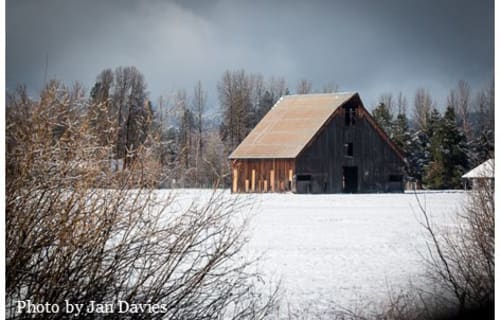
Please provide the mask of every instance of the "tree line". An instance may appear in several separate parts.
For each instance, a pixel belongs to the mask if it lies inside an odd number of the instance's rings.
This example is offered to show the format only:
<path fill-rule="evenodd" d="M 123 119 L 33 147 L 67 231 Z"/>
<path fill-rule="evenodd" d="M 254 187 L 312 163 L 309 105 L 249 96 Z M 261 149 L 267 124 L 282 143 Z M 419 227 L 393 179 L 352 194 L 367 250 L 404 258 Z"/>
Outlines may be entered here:
<path fill-rule="evenodd" d="M 372 112 L 374 117 L 379 124 L 405 154 L 407 162 L 407 176 L 410 181 L 414 181 L 431 189 L 447 189 L 460 188 L 462 184 L 461 176 L 470 169 L 493 157 L 494 149 L 494 91 L 493 80 L 487 87 L 480 90 L 474 95 L 467 82 L 461 80 L 454 89 L 450 90 L 443 113 L 439 112 L 439 107 L 427 90 L 421 88 L 417 90 L 413 102 L 414 106 L 412 117 L 408 115 L 408 100 L 400 93 L 395 99 L 392 94 L 384 94 L 380 96 L 379 102 Z"/>
<path fill-rule="evenodd" d="M 175 188 L 227 186 L 230 182 L 228 156 L 282 96 L 290 94 L 289 86 L 283 77 L 264 78 L 261 74 L 249 73 L 244 70 L 225 71 L 217 84 L 218 107 L 213 115 L 213 108 L 208 107 L 207 90 L 199 80 L 190 91 L 182 89 L 160 98 L 154 103 L 148 95 L 146 80 L 135 66 L 104 70 L 98 75 L 87 96 L 81 85 L 77 85 L 71 94 L 84 96 L 89 102 L 82 108 L 92 120 L 88 123 L 97 133 L 99 145 L 107 148 L 108 158 L 114 170 L 125 170 L 133 162 L 138 149 L 147 142 L 146 136 L 155 137 L 153 155 L 160 177 L 159 187 Z M 396 96 L 390 93 L 383 94 L 372 112 L 375 119 L 406 155 L 408 179 L 433 189 L 461 187 L 461 174 L 492 156 L 494 143 L 494 100 L 493 83 L 473 95 L 472 91 L 466 81 L 460 81 L 455 89 L 451 90 L 443 114 L 428 91 L 421 88 L 416 91 L 411 109 L 407 99 L 401 92 Z M 302 78 L 297 84 L 294 93 L 304 94 L 314 92 L 330 93 L 338 91 L 339 86 L 332 82 L 315 91 L 311 82 Z M 8 104 L 14 105 L 27 97 L 26 88 L 9 93 Z M 54 137 L 63 136 L 64 126 L 55 126 Z M 68 117 L 67 107 L 61 105 L 60 118 Z"/>

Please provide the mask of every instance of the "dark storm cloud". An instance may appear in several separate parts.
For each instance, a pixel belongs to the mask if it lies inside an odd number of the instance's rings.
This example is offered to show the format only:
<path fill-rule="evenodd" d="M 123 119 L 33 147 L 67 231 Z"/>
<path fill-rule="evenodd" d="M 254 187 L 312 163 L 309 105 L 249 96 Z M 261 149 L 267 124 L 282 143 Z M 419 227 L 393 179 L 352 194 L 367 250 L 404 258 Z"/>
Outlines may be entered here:
<path fill-rule="evenodd" d="M 135 65 L 145 74 L 153 99 L 177 88 L 190 89 L 197 80 L 202 80 L 210 94 L 212 102 L 216 102 L 216 84 L 224 70 L 242 68 L 252 72 L 285 77 L 293 91 L 299 78 L 308 78 L 318 90 L 329 82 L 337 83 L 343 91 L 359 91 L 367 104 L 373 104 L 381 93 L 404 91 L 410 97 L 418 86 L 426 87 L 442 101 L 459 79 L 466 79 L 474 88 L 486 83 L 493 77 L 493 1 L 436 0 L 432 1 L 389 0 L 369 1 L 163 1 L 157 0 L 141 1 L 7 0 L 6 13 L 7 49 L 6 53 L 7 85 L 10 89 L 17 83 L 25 83 L 36 92 L 43 83 L 46 56 L 48 59 L 48 77 L 56 77 L 68 82 L 79 79 L 89 88 L 101 69 L 123 65 Z"/>

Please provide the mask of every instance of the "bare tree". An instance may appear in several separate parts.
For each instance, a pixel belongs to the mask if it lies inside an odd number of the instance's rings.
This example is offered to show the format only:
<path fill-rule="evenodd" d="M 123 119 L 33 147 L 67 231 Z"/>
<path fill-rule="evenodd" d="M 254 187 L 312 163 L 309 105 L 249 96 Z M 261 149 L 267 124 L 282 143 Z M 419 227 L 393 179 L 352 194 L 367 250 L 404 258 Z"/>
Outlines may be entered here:
<path fill-rule="evenodd" d="M 466 81 L 460 80 L 458 83 L 457 88 L 450 91 L 448 98 L 448 105 L 455 109 L 461 123 L 462 131 L 466 136 L 469 141 L 472 137 L 472 134 L 470 120 L 470 94 L 470 88 Z"/>
<path fill-rule="evenodd" d="M 379 101 L 382 104 L 384 104 L 390 114 L 394 114 L 394 110 L 395 108 L 394 104 L 393 97 L 392 93 L 385 93 L 380 96 Z"/>
<path fill-rule="evenodd" d="M 257 108 L 260 101 L 266 89 L 264 79 L 262 75 L 260 74 L 250 74 L 249 77 L 249 86 L 251 90 L 251 102 L 254 108 Z"/>
<path fill-rule="evenodd" d="M 251 99 L 251 84 L 249 78 L 243 69 L 238 71 L 226 71 L 218 85 L 219 100 L 222 110 L 223 118 L 223 122 L 221 126 L 221 135 L 227 149 L 228 153 L 233 150 L 244 139 L 251 129 L 250 120 L 252 106 Z"/>
<path fill-rule="evenodd" d="M 281 97 L 285 95 L 287 91 L 287 87 L 285 79 L 282 77 L 271 77 L 268 84 L 269 88 L 269 91 L 273 100 L 273 104 L 277 102 Z"/>
<path fill-rule="evenodd" d="M 323 93 L 334 93 L 339 91 L 339 87 L 338 84 L 331 82 L 330 82 L 324 86 L 323 89 Z"/>
<path fill-rule="evenodd" d="M 248 125 L 252 130 L 257 124 L 260 121 L 261 117 L 260 111 L 262 107 L 261 105 L 264 95 L 266 91 L 264 79 L 261 74 L 249 74 L 249 85 L 251 101 L 251 107 L 249 111 L 249 121 Z"/>
<path fill-rule="evenodd" d="M 206 146 L 203 161 L 205 165 L 204 167 L 207 183 L 210 183 L 214 188 L 219 187 L 219 184 L 224 182 L 228 178 L 230 173 L 230 169 L 229 165 L 225 151 L 225 147 L 219 133 L 214 131 L 210 131 L 206 133 Z"/>
<path fill-rule="evenodd" d="M 99 74 L 90 94 L 93 101 L 93 103 L 103 103 L 109 100 L 111 94 L 110 90 L 111 90 L 114 83 L 114 75 L 112 69 L 105 69 Z"/>
<path fill-rule="evenodd" d="M 405 114 L 407 113 L 408 103 L 406 98 L 401 91 L 398 95 L 397 102 L 398 114 Z"/>
<path fill-rule="evenodd" d="M 180 122 L 179 127 L 179 142 L 178 140 L 179 153 L 180 169 L 183 171 L 180 172 L 180 177 L 186 177 L 187 171 L 193 169 L 193 156 L 192 152 L 193 144 L 193 137 L 195 121 L 193 113 L 188 103 L 187 94 L 185 90 L 178 90 L 175 99 L 175 104 L 179 117 Z"/>
<path fill-rule="evenodd" d="M 98 132 L 104 133 L 99 138 L 102 144 L 107 144 L 111 138 L 111 134 L 115 135 L 115 149 L 113 157 L 121 160 L 125 168 L 134 158 L 134 151 L 143 143 L 148 131 L 151 127 L 153 118 L 152 110 L 152 106 L 147 97 L 145 80 L 142 74 L 134 67 L 117 67 L 114 72 L 108 68 L 101 72 L 97 78 L 96 82 L 91 91 L 90 98 L 92 103 L 90 107 L 94 109 L 92 116 L 94 120 L 90 123 Z M 110 127 L 110 121 L 114 130 L 105 130 Z M 114 132 L 115 124 L 116 123 L 118 130 Z"/>
<path fill-rule="evenodd" d="M 426 131 L 431 110 L 434 108 L 434 103 L 428 91 L 422 88 L 418 88 L 415 95 L 414 102 L 414 119 L 417 125 L 417 129 L 424 131 Z"/>
<path fill-rule="evenodd" d="M 195 184 L 200 187 L 201 173 L 202 175 L 201 169 L 203 165 L 202 160 L 204 153 L 204 140 L 203 129 L 204 114 L 206 106 L 207 94 L 203 89 L 201 82 L 199 80 L 194 89 L 192 101 L 192 109 L 194 113 L 195 121 L 195 125 L 197 130 L 196 143 L 195 160 L 196 176 L 196 180 Z"/>
<path fill-rule="evenodd" d="M 307 94 L 312 92 L 312 86 L 311 82 L 306 79 L 302 79 L 298 81 L 297 88 L 296 90 L 297 94 Z"/>
<path fill-rule="evenodd" d="M 481 132 L 487 130 L 494 130 L 494 83 L 492 80 L 487 87 L 482 90 L 478 91 L 473 107 L 473 111 L 477 113 L 479 117 L 478 121 L 478 125 L 476 129 Z"/>

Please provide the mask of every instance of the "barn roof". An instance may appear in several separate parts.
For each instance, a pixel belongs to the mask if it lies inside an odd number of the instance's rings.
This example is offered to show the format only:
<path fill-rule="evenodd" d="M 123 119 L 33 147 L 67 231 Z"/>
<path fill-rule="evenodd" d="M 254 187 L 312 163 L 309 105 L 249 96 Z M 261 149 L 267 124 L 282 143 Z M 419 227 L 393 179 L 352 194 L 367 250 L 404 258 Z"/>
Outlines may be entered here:
<path fill-rule="evenodd" d="M 462 178 L 468 179 L 481 178 L 494 178 L 494 159 L 489 159 L 462 176 Z"/>
<path fill-rule="evenodd" d="M 288 95 L 281 98 L 270 110 L 234 151 L 228 158 L 232 159 L 257 158 L 295 158 L 330 118 L 338 107 L 342 106 L 346 102 L 358 93 L 349 92 L 349 93 L 316 94 L 294 95 Z"/>

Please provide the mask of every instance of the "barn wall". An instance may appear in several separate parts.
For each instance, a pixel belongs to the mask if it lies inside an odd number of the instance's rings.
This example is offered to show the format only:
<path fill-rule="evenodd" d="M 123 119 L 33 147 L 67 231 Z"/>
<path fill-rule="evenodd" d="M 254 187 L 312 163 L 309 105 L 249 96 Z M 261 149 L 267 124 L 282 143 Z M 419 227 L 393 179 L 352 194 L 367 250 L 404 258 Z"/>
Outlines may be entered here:
<path fill-rule="evenodd" d="M 389 181 L 404 176 L 404 163 L 398 155 L 376 130 L 370 122 L 364 108 L 356 108 L 355 124 L 349 126 L 345 124 L 345 108 L 340 108 L 329 124 L 322 130 L 318 134 L 297 158 L 296 167 L 297 174 L 312 174 L 313 179 L 320 179 L 325 193 L 340 193 L 345 191 L 345 167 L 355 167 L 357 171 L 356 188 L 353 192 L 380 192 L 403 191 L 403 182 Z M 346 156 L 346 143 L 353 143 L 353 157 Z M 361 103 L 353 98 L 345 107 L 357 107 Z"/>
<path fill-rule="evenodd" d="M 232 160 L 231 165 L 232 169 L 231 171 L 232 179 L 231 188 L 232 192 L 282 192 L 289 191 L 291 186 L 291 179 L 295 173 L 295 159 L 239 159 L 237 160 Z"/>

